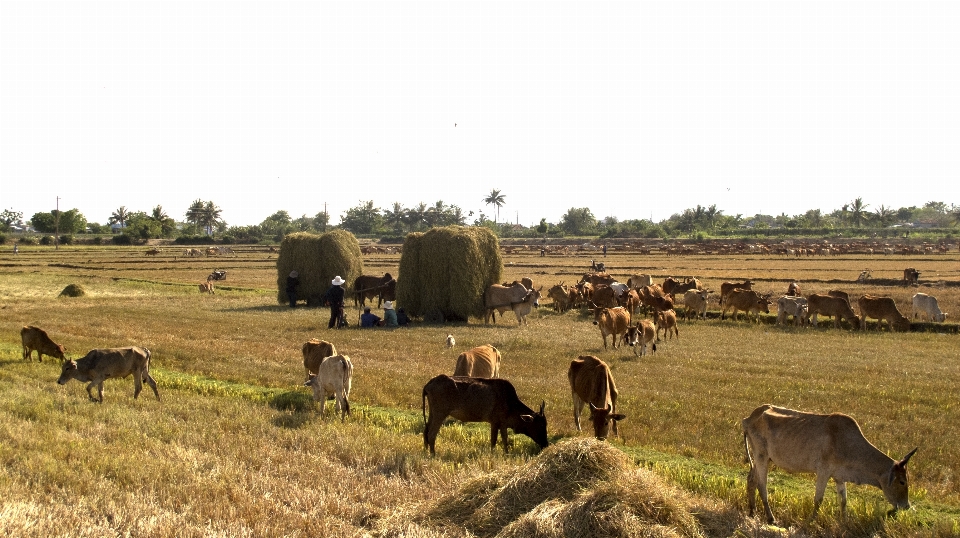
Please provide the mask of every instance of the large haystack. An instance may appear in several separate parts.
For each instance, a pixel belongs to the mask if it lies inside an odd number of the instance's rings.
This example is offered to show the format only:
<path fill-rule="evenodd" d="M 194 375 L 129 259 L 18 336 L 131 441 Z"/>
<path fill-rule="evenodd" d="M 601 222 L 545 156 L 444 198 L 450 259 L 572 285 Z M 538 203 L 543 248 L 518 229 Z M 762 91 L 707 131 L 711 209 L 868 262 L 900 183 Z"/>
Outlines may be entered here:
<path fill-rule="evenodd" d="M 471 316 L 481 318 L 484 314 L 484 291 L 489 285 L 500 282 L 503 267 L 497 238 L 488 228 L 478 227 L 450 226 L 441 228 L 434 228 L 425 233 L 410 233 L 405 240 L 400 263 L 397 288 L 397 302 L 411 316 L 422 316 L 428 319 L 454 321 L 465 321 Z"/>
<path fill-rule="evenodd" d="M 278 279 L 278 303 L 289 303 L 286 291 L 286 278 L 292 270 L 298 271 L 300 280 L 299 297 L 309 305 L 316 306 L 321 304 L 323 295 L 330 286 L 333 278 L 338 275 L 350 285 L 363 271 L 363 262 L 358 241 L 350 232 L 337 229 L 318 236 L 304 232 L 287 235 L 281 243 L 277 261 Z"/>

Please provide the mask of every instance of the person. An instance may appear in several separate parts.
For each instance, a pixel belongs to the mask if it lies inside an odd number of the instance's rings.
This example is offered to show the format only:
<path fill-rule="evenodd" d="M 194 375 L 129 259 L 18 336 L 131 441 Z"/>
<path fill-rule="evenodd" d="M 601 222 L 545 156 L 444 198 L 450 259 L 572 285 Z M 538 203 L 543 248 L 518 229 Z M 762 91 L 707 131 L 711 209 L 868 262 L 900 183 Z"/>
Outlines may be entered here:
<path fill-rule="evenodd" d="M 410 320 L 404 309 L 402 307 L 397 310 L 397 320 L 398 326 L 407 326 L 410 322 Z"/>
<path fill-rule="evenodd" d="M 286 280 L 286 291 L 289 301 L 289 305 L 292 309 L 296 306 L 297 298 L 297 289 L 300 284 L 297 270 L 292 270 Z"/>
<path fill-rule="evenodd" d="M 14 246 L 14 254 L 17 255 L 19 251 L 18 246 L 16 243 Z"/>
<path fill-rule="evenodd" d="M 398 327 L 398 317 L 396 312 L 394 309 L 393 302 L 389 300 L 384 302 L 384 314 L 383 318 L 384 322 L 383 325 L 389 327 Z"/>
<path fill-rule="evenodd" d="M 328 323 L 328 328 L 340 327 L 339 322 L 343 314 L 343 310 L 345 290 L 342 286 L 346 282 L 338 275 L 332 280 L 332 284 L 324 296 L 324 303 L 329 305 L 330 309 L 330 319 Z"/>
<path fill-rule="evenodd" d="M 374 327 L 381 325 L 381 318 L 375 314 L 372 313 L 370 307 L 365 307 L 364 312 L 360 317 L 360 324 L 361 328 Z"/>

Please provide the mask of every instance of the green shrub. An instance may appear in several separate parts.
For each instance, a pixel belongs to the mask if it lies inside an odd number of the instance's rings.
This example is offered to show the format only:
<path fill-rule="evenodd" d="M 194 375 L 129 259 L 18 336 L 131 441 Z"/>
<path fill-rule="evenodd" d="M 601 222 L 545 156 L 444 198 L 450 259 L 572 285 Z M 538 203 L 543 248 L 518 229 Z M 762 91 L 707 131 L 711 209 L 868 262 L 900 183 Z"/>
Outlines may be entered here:
<path fill-rule="evenodd" d="M 74 236 L 71 234 L 60 235 L 60 244 L 66 245 L 70 245 L 74 244 Z"/>
<path fill-rule="evenodd" d="M 111 240 L 113 244 L 118 245 L 132 245 L 132 240 L 130 236 L 125 234 L 121 234 L 119 235 L 114 235 Z"/>
<path fill-rule="evenodd" d="M 24 245 L 38 245 L 40 240 L 35 236 L 22 236 L 17 243 Z"/>

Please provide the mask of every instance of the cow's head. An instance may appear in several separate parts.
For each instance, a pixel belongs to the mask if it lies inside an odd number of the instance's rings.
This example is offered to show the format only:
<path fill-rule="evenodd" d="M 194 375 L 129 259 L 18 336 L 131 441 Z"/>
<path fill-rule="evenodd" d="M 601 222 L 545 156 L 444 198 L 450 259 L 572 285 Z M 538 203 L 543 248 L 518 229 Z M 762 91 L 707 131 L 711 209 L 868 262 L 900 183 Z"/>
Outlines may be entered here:
<path fill-rule="evenodd" d="M 887 501 L 893 505 L 892 513 L 899 509 L 909 509 L 910 505 L 908 497 L 909 486 L 906 466 L 911 457 L 916 453 L 917 449 L 916 447 L 901 460 L 893 463 L 890 469 L 881 479 L 881 488 Z"/>
<path fill-rule="evenodd" d="M 631 347 L 635 346 L 640 345 L 641 342 L 643 330 L 639 321 L 634 325 L 628 326 L 623 338 Z"/>
<path fill-rule="evenodd" d="M 534 414 L 525 414 L 520 416 L 521 420 L 518 426 L 513 430 L 519 433 L 529 437 L 542 448 L 548 447 L 549 443 L 547 436 L 547 422 L 544 413 L 545 401 L 543 401 L 538 412 Z"/>
<path fill-rule="evenodd" d="M 596 407 L 593 403 L 590 403 L 591 421 L 593 425 L 596 438 L 602 441 L 606 439 L 609 435 L 610 427 L 614 422 L 625 419 L 625 415 L 612 412 L 612 405 L 610 404 L 603 408 Z"/>
<path fill-rule="evenodd" d="M 769 294 L 768 295 L 760 296 L 758 298 L 758 305 L 760 310 L 766 313 L 769 313 L 769 305 L 772 304 Z"/>
<path fill-rule="evenodd" d="M 77 362 L 74 360 L 65 361 L 62 367 L 62 371 L 57 383 L 62 385 L 68 382 L 75 374 L 78 370 Z"/>
<path fill-rule="evenodd" d="M 62 361 L 66 360 L 65 355 L 66 351 L 64 346 L 61 344 L 56 344 L 56 350 L 57 352 L 53 355 Z"/>
<path fill-rule="evenodd" d="M 308 380 L 304 383 L 304 386 L 311 387 L 318 383 L 318 377 L 314 374 L 310 373 L 309 376 Z"/>

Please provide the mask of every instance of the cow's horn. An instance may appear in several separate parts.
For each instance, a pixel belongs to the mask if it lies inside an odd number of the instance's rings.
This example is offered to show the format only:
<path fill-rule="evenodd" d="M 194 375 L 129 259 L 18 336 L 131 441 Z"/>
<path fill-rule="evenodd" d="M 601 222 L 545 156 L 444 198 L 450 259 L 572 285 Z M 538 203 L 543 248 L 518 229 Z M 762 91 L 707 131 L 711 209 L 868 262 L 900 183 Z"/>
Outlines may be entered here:
<path fill-rule="evenodd" d="M 543 400 L 540 407 L 539 414 L 542 415 L 544 414 L 545 402 L 545 400 Z"/>

